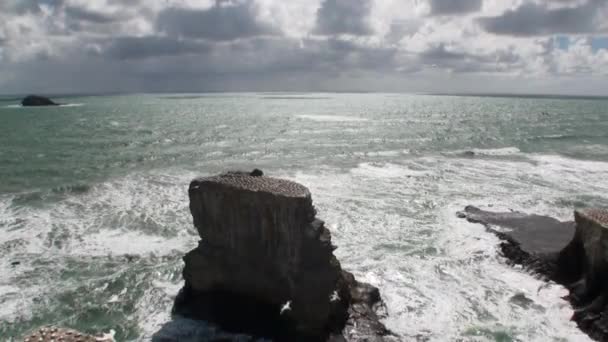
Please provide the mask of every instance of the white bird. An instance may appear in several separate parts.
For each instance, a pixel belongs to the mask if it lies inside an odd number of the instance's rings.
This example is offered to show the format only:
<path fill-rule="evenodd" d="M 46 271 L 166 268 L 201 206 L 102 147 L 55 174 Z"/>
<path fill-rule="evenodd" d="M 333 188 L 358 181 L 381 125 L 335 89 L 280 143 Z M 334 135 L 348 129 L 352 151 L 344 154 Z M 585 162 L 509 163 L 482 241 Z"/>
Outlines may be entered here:
<path fill-rule="evenodd" d="M 115 331 L 114 329 L 111 329 L 109 333 L 104 333 L 103 336 L 99 337 L 96 338 L 96 341 L 99 342 L 115 342 L 115 341 L 114 337 L 116 332 Z"/>
<path fill-rule="evenodd" d="M 283 314 L 285 313 L 283 312 L 290 311 L 291 311 L 291 301 L 287 301 L 282 307 L 280 311 L 281 316 Z"/>
<path fill-rule="evenodd" d="M 330 296 L 330 302 L 336 302 L 341 300 L 339 299 L 341 299 L 336 290 L 334 290 L 334 291 Z"/>

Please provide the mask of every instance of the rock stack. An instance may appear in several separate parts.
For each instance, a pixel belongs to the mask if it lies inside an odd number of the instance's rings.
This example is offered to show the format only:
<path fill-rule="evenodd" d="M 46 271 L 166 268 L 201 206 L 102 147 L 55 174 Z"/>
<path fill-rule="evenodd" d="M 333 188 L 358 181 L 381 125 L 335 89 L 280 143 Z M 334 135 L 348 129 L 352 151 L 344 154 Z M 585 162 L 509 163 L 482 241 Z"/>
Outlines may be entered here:
<path fill-rule="evenodd" d="M 576 210 L 574 214 L 575 222 L 561 222 L 550 217 L 513 212 L 507 213 L 496 213 L 484 211 L 474 207 L 468 207 L 458 215 L 470 221 L 483 224 L 491 231 L 497 234 L 503 241 L 500 246 L 503 253 L 511 262 L 522 265 L 541 276 L 561 284 L 568 288 L 570 293 L 567 298 L 575 308 L 573 318 L 581 329 L 595 339 L 601 341 L 608 341 L 608 209 L 592 209 Z M 501 227 L 509 230 L 498 230 L 494 227 Z"/>
<path fill-rule="evenodd" d="M 185 286 L 176 300 L 175 313 L 212 322 L 229 331 L 282 340 L 298 341 L 355 340 L 381 341 L 388 332 L 380 322 L 376 312 L 382 304 L 378 289 L 356 281 L 352 274 L 343 271 L 333 252 L 336 247 L 332 245 L 330 233 L 322 221 L 316 218 L 310 192 L 306 187 L 291 181 L 266 177 L 258 169 L 251 173 L 236 172 L 193 180 L 189 187 L 190 209 L 201 240 L 198 247 L 184 256 L 185 266 L 183 273 Z"/>

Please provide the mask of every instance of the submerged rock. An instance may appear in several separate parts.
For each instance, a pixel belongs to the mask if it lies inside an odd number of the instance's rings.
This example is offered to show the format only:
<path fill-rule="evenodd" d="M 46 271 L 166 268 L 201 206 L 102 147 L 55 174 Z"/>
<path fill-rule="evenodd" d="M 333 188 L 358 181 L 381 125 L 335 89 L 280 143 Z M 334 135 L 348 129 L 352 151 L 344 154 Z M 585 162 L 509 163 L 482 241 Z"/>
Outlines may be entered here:
<path fill-rule="evenodd" d="M 500 246 L 503 253 L 511 262 L 522 265 L 542 276 L 566 286 L 570 292 L 567 298 L 576 309 L 572 318 L 584 332 L 593 338 L 602 341 L 608 340 L 608 209 L 592 209 L 576 210 L 574 214 L 575 222 L 562 222 L 548 216 L 530 215 L 516 212 L 506 213 L 497 213 L 485 211 L 470 206 L 458 215 L 470 221 L 483 224 L 491 231 L 497 234 L 503 241 Z"/>
<path fill-rule="evenodd" d="M 54 102 L 50 99 L 46 97 L 35 95 L 28 95 L 21 102 L 22 106 L 56 106 L 60 104 Z"/>
<path fill-rule="evenodd" d="M 198 247 L 184 256 L 185 266 L 183 274 L 186 283 L 175 302 L 174 313 L 211 322 L 228 331 L 279 340 L 334 341 L 380 341 L 389 333 L 379 320 L 378 311 L 383 305 L 377 288 L 356 281 L 353 275 L 342 270 L 339 262 L 333 254 L 330 232 L 316 215 L 309 190 L 298 183 L 262 176 L 262 172 L 258 170 L 251 173 L 237 172 L 194 180 L 189 187 L 190 209 L 197 229 L 202 239 Z"/>

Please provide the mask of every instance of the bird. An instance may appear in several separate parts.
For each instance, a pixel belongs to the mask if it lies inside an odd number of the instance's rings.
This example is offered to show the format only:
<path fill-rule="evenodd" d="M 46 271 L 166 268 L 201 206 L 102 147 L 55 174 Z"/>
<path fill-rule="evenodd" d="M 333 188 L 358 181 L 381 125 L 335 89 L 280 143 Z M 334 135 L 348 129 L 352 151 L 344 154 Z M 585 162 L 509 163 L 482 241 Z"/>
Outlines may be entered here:
<path fill-rule="evenodd" d="M 334 291 L 330 296 L 330 302 L 336 302 L 341 300 L 339 299 L 341 299 L 336 290 L 334 290 Z"/>
<path fill-rule="evenodd" d="M 287 311 L 291 311 L 291 300 L 289 300 L 281 307 L 280 314 L 282 315 Z"/>
<path fill-rule="evenodd" d="M 104 333 L 101 337 L 97 337 L 96 340 L 98 342 L 115 342 L 115 341 L 114 337 L 116 332 L 115 331 L 114 329 L 111 329 L 109 333 Z"/>

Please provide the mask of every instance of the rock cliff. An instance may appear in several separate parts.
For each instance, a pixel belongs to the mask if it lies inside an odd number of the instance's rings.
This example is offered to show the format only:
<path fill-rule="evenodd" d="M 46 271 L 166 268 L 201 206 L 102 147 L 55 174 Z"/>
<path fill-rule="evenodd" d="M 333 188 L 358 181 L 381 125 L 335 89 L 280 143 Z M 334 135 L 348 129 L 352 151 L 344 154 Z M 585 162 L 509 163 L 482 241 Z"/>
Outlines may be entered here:
<path fill-rule="evenodd" d="M 249 173 L 236 172 L 193 180 L 189 187 L 190 207 L 194 223 L 202 240 L 198 247 L 184 256 L 185 266 L 183 273 L 185 285 L 176 301 L 174 312 L 179 314 L 212 322 L 229 331 L 282 340 L 357 340 L 380 341 L 389 333 L 380 322 L 376 312 L 382 305 L 378 289 L 370 285 L 357 282 L 351 274 L 342 270 L 339 262 L 333 254 L 330 232 L 316 215 L 309 190 L 302 185 L 289 181 L 263 176 L 260 170 Z"/>
<path fill-rule="evenodd" d="M 574 211 L 575 222 L 561 222 L 553 218 L 537 215 L 529 215 L 517 212 L 499 213 L 484 211 L 474 207 L 467 207 L 459 216 L 473 222 L 484 224 L 488 229 L 498 235 L 503 241 L 500 246 L 503 253 L 511 262 L 522 265 L 541 276 L 566 286 L 570 292 L 567 298 L 576 309 L 572 319 L 576 321 L 579 327 L 593 338 L 602 341 L 608 340 L 608 209 L 584 209 Z"/>

